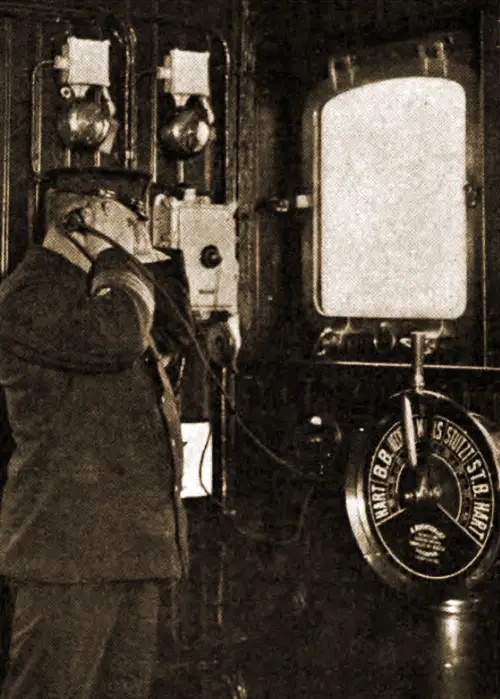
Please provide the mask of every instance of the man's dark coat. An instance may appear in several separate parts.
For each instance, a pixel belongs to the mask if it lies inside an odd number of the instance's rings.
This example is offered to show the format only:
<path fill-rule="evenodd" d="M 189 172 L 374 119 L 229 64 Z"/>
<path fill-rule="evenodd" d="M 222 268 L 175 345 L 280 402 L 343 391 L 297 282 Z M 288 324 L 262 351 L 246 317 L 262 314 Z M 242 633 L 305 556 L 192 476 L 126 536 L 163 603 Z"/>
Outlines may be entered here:
<path fill-rule="evenodd" d="M 153 333 L 162 352 L 173 352 L 190 340 L 186 325 L 190 320 L 187 283 L 180 251 L 172 251 L 171 261 L 147 265 L 171 298 L 155 292 L 150 279 L 119 250 L 108 250 L 99 255 L 90 275 L 55 252 L 34 245 L 19 266 L 0 287 L 0 383 L 5 391 L 9 419 L 16 447 L 10 462 L 0 515 L 0 574 L 16 579 L 66 583 L 180 577 L 187 557 L 186 517 L 180 497 L 181 471 L 172 453 L 172 430 L 166 430 L 161 382 L 146 345 L 152 317 L 152 306 L 145 301 L 156 297 Z M 180 312 L 173 313 L 172 300 Z"/>

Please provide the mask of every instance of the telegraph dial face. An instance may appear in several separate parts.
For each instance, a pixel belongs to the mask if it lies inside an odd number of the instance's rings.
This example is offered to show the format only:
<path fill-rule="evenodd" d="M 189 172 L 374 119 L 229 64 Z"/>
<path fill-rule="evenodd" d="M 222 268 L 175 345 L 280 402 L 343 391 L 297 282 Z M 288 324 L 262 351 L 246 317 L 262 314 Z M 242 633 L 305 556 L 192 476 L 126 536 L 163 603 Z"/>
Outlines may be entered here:
<path fill-rule="evenodd" d="M 488 435 L 478 425 L 477 421 L 462 410 L 450 411 L 447 399 L 443 407 L 438 400 L 426 417 L 413 416 L 419 468 L 408 465 L 407 451 L 401 419 L 388 420 L 368 446 L 363 468 L 358 470 L 357 483 L 351 491 L 357 493 L 357 508 L 350 508 L 351 526 L 360 543 L 359 530 L 363 530 L 362 549 L 371 551 L 368 558 L 374 567 L 383 559 L 395 568 L 400 577 L 424 581 L 448 581 L 473 572 L 490 550 L 496 536 L 496 467 Z M 422 488 L 422 472 L 425 471 L 425 487 Z"/>

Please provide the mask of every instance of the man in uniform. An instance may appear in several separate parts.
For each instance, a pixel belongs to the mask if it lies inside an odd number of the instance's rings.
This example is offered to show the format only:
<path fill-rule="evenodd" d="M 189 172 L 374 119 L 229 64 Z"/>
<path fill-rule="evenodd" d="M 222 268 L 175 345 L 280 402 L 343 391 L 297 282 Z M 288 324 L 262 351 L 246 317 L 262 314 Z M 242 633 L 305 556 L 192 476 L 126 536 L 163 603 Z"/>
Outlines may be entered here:
<path fill-rule="evenodd" d="M 10 582 L 15 598 L 9 668 L 2 699 L 147 699 L 155 656 L 160 581 L 180 579 L 187 569 L 186 519 L 180 495 L 182 458 L 179 417 L 162 358 L 182 350 L 190 341 L 191 314 L 181 251 L 152 249 L 145 222 L 150 178 L 138 172 L 63 169 L 50 174 L 44 199 L 46 228 L 43 244 L 32 246 L 19 266 L 0 286 L 0 383 L 4 390 L 15 449 L 9 464 L 0 517 L 0 572 Z M 103 240 L 91 231 L 103 232 L 109 240 Z"/>

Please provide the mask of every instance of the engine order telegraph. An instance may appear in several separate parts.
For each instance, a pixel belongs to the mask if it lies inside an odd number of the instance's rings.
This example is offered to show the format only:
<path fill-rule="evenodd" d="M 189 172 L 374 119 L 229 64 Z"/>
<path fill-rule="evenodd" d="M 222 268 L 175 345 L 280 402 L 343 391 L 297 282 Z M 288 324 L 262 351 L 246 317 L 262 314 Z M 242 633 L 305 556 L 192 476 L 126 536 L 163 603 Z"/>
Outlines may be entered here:
<path fill-rule="evenodd" d="M 433 586 L 472 588 L 488 576 L 497 557 L 500 539 L 498 494 L 499 490 L 499 435 L 497 427 L 443 395 L 423 389 L 419 356 L 414 387 L 392 396 L 376 424 L 360 427 L 351 453 L 346 484 L 347 510 L 353 532 L 363 554 L 372 567 L 387 581 L 396 586 Z"/>

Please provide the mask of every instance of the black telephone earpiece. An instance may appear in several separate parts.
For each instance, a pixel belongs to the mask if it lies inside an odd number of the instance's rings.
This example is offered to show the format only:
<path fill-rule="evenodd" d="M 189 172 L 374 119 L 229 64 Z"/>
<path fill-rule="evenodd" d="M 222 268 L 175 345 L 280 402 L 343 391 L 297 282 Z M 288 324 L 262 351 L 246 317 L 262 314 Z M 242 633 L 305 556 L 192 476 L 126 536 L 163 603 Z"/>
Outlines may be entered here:
<path fill-rule="evenodd" d="M 69 212 L 65 218 L 64 223 L 64 228 L 66 232 L 85 232 L 86 228 L 83 212 L 85 210 L 78 208 Z"/>

